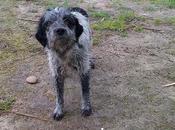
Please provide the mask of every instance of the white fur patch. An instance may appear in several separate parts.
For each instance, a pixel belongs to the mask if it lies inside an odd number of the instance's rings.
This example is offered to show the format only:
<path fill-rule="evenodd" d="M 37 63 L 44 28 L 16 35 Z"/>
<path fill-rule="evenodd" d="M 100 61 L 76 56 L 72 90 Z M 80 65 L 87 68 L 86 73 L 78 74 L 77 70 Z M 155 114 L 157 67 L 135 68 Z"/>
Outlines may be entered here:
<path fill-rule="evenodd" d="M 58 62 L 59 58 L 56 52 L 50 49 L 47 49 L 46 47 L 46 51 L 48 56 L 49 66 L 52 76 L 55 77 L 57 74 L 58 76 L 57 70 L 58 66 Z"/>

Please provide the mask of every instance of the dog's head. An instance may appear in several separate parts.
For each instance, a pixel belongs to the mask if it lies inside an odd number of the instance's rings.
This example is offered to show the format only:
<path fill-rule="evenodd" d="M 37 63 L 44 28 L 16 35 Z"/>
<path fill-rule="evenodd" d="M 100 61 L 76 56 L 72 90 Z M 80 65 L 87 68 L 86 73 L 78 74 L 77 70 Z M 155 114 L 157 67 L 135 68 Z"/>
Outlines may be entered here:
<path fill-rule="evenodd" d="M 42 45 L 44 47 L 52 48 L 57 50 L 64 49 L 70 46 L 76 42 L 78 41 L 78 39 L 82 33 L 83 32 L 83 28 L 79 23 L 78 19 L 72 14 L 70 10 L 66 9 L 61 7 L 62 8 L 51 9 L 53 10 L 47 10 L 44 15 L 40 19 L 37 32 L 35 36 L 36 38 Z"/>

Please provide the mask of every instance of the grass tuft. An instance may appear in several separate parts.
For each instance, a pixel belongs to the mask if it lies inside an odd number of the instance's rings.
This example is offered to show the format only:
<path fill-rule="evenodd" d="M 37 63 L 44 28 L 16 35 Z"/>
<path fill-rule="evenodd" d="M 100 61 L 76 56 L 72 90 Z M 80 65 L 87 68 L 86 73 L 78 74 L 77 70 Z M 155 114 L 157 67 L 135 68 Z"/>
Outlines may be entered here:
<path fill-rule="evenodd" d="M 98 45 L 101 41 L 101 39 L 102 33 L 100 31 L 96 31 L 95 33 L 94 31 L 93 38 L 93 44 L 94 46 Z"/>
<path fill-rule="evenodd" d="M 132 12 L 123 12 L 125 13 L 121 13 L 118 17 L 119 18 L 105 19 L 99 22 L 92 25 L 92 28 L 96 30 L 105 30 L 105 29 L 109 30 L 113 30 L 124 31 L 126 27 L 127 23 L 128 22 L 135 17 L 135 14 Z"/>
<path fill-rule="evenodd" d="M 164 24 L 171 25 L 175 26 L 175 17 L 170 17 L 172 18 L 167 18 L 159 19 L 155 19 L 154 22 L 155 25 L 159 25 Z"/>
<path fill-rule="evenodd" d="M 134 18 L 135 18 L 135 16 L 134 12 L 130 11 L 124 11 L 120 12 L 120 15 L 116 18 L 105 19 L 99 22 L 93 24 L 92 27 L 93 29 L 98 30 L 109 30 L 123 32 L 126 30 L 127 24 L 129 22 Z"/>
<path fill-rule="evenodd" d="M 144 30 L 142 26 L 136 26 L 135 28 L 134 26 L 134 31 L 139 32 L 143 32 Z"/>
<path fill-rule="evenodd" d="M 90 16 L 94 18 L 107 18 L 111 16 L 106 12 L 104 11 L 96 11 L 92 10 L 94 11 L 90 11 Z"/>
<path fill-rule="evenodd" d="M 0 110 L 3 111 L 9 111 L 12 107 L 13 103 L 14 105 L 15 99 L 11 97 L 5 100 L 1 101 L 0 102 Z"/>
<path fill-rule="evenodd" d="M 175 8 L 175 0 L 151 0 L 152 2 L 153 3 L 157 5 L 164 5 L 168 7 L 169 8 Z"/>

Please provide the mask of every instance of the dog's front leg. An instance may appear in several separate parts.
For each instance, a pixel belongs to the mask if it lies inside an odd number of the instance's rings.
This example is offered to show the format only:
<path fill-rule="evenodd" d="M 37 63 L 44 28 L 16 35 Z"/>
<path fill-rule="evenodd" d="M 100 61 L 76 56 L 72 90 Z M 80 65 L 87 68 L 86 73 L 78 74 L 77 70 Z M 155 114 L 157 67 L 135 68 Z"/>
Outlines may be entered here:
<path fill-rule="evenodd" d="M 82 73 L 80 76 L 81 80 L 82 94 L 82 108 L 81 106 L 82 112 L 82 116 L 90 116 L 92 112 L 90 100 L 90 89 L 89 85 L 90 79 L 90 71 L 85 72 L 87 73 Z"/>
<path fill-rule="evenodd" d="M 64 101 L 64 96 L 63 98 L 64 94 L 64 77 L 62 73 L 61 67 L 58 67 L 57 71 L 57 75 L 54 76 L 54 85 L 56 89 L 56 108 L 55 108 L 53 116 L 54 120 L 58 120 L 57 121 L 62 119 L 64 115 L 63 113 Z"/>

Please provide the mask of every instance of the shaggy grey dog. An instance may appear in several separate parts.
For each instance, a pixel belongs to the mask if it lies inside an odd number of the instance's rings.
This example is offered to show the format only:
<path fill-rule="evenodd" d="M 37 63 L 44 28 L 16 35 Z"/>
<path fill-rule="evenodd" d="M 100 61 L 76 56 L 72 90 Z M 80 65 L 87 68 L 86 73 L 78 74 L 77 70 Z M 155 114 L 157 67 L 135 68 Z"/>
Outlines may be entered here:
<path fill-rule="evenodd" d="M 81 108 L 83 116 L 89 116 L 92 112 L 90 100 L 90 93 L 89 82 L 90 78 L 91 60 L 91 33 L 89 25 L 88 15 L 86 11 L 82 9 L 77 7 L 71 8 L 67 8 L 59 7 L 61 8 L 48 9 L 45 13 L 41 18 L 39 22 L 38 29 L 36 34 L 36 38 L 46 50 L 48 57 L 50 70 L 54 81 L 54 85 L 56 89 L 57 94 L 56 99 L 56 107 L 54 111 L 53 117 L 55 120 L 59 120 L 63 118 L 63 113 L 64 101 L 63 97 L 64 91 L 64 81 L 68 68 L 76 69 L 79 75 L 82 88 L 82 106 Z"/>

